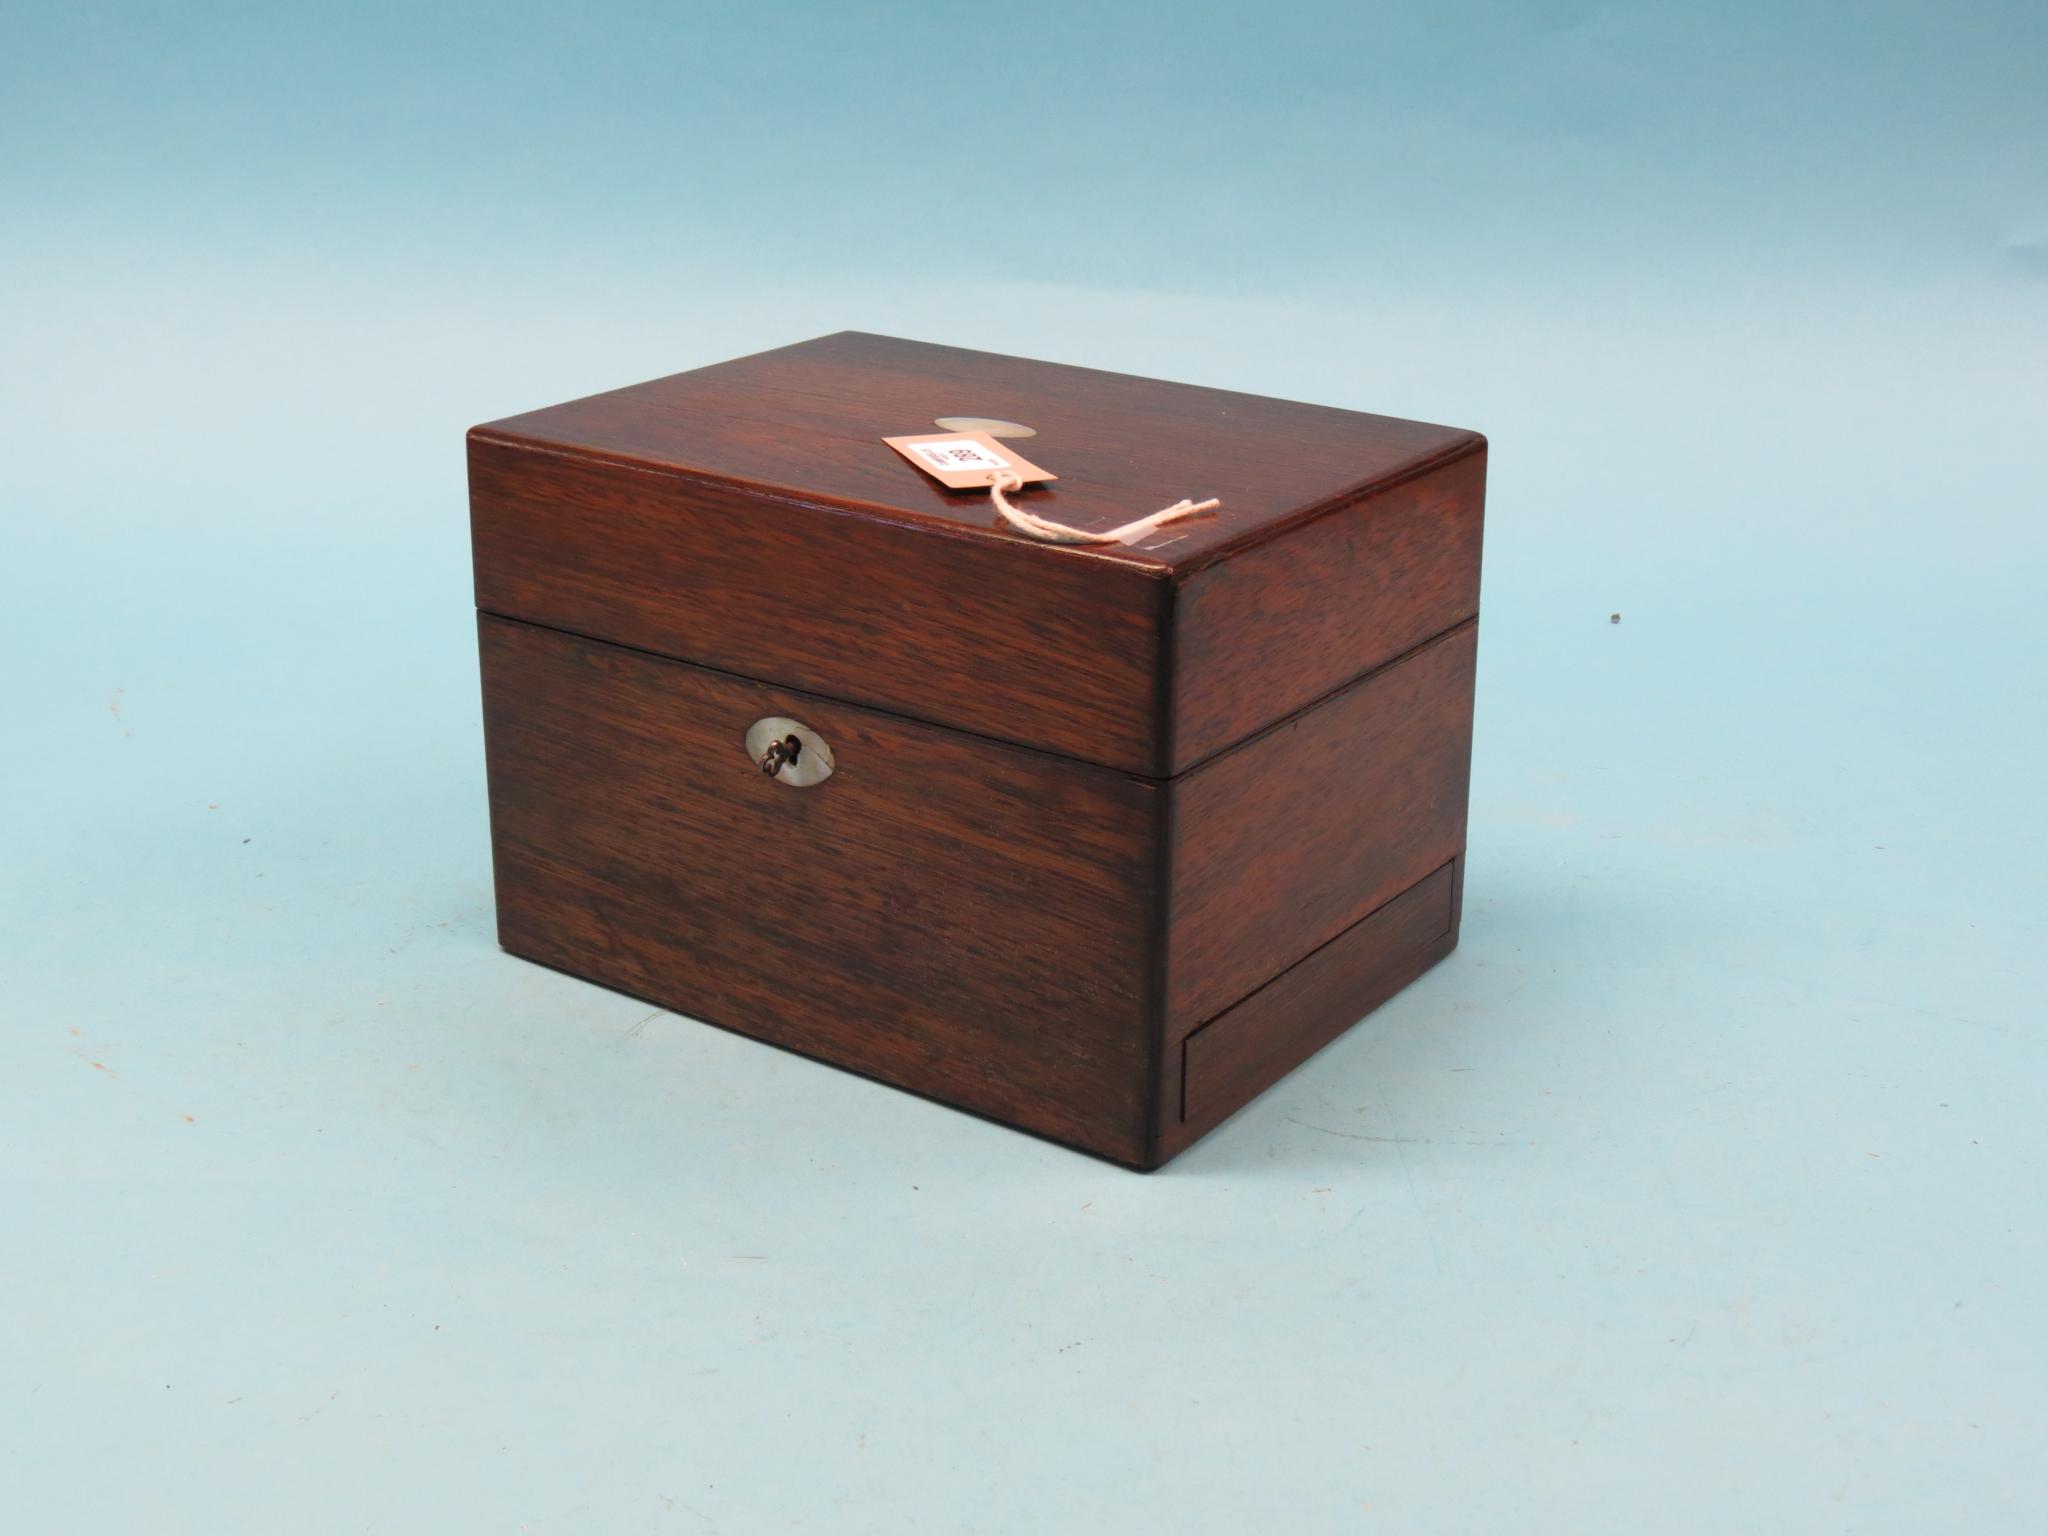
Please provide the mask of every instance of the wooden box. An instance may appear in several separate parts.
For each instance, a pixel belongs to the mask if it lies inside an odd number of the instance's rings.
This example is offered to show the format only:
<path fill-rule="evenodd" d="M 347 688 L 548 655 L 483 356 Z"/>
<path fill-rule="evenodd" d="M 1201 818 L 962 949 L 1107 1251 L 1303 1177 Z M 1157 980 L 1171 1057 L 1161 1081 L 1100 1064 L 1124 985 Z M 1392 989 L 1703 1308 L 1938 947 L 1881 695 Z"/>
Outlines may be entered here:
<path fill-rule="evenodd" d="M 500 942 L 514 954 L 1130 1166 L 1157 1167 L 1450 951 L 1459 936 L 1486 444 L 1470 431 L 847 332 L 496 422 L 468 435 L 475 567 Z M 1184 497 L 1221 499 L 1219 511 L 1162 527 L 1132 546 L 1045 544 L 1004 524 L 985 490 L 944 490 L 880 441 L 962 416 L 997 418 L 1036 430 L 1013 445 L 1059 478 L 1011 500 L 1067 525 L 1104 530 Z M 796 763 L 756 760 L 801 724 Z"/>

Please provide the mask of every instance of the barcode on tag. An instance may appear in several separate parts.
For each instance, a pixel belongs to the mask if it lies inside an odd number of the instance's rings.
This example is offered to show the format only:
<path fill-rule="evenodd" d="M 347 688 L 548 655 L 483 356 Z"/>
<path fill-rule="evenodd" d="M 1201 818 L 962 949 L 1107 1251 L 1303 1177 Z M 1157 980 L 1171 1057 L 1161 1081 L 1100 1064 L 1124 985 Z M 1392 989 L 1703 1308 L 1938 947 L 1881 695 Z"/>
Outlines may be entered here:
<path fill-rule="evenodd" d="M 912 451 L 921 460 L 940 470 L 973 469 L 1006 469 L 1011 467 L 1008 459 L 971 439 L 961 438 L 913 445 Z"/>
<path fill-rule="evenodd" d="M 1000 447 L 986 435 L 953 433 L 887 437 L 882 440 L 922 470 L 952 489 L 985 487 L 1004 474 L 1015 476 L 1021 482 L 1049 481 L 1057 477 L 1031 464 L 1011 449 Z"/>

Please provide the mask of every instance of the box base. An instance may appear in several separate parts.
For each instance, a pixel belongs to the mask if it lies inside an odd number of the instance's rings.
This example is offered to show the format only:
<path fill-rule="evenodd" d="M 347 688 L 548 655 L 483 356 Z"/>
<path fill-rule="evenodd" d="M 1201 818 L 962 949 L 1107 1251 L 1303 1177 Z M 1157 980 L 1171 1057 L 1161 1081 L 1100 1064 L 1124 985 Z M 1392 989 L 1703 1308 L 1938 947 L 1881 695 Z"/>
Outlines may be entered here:
<path fill-rule="evenodd" d="M 1166 1073 L 1166 1092 L 1151 1166 L 1156 1167 L 1223 1122 L 1450 953 L 1458 943 L 1463 861 L 1462 854 L 1387 902 L 1235 1005 L 1188 1033 L 1168 1055 L 1180 1068 Z"/>
<path fill-rule="evenodd" d="M 1168 1092 L 1158 1134 L 1144 1159 L 1135 1160 L 1052 1135 L 917 1090 L 839 1060 L 698 1012 L 679 999 L 650 996 L 501 940 L 505 953 L 689 1018 L 972 1116 L 1140 1172 L 1153 1172 L 1236 1113 L 1451 953 L 1458 943 L 1463 861 L 1462 855 L 1389 901 L 1257 991 L 1173 1044 L 1168 1055 L 1178 1066 L 1166 1075 Z"/>

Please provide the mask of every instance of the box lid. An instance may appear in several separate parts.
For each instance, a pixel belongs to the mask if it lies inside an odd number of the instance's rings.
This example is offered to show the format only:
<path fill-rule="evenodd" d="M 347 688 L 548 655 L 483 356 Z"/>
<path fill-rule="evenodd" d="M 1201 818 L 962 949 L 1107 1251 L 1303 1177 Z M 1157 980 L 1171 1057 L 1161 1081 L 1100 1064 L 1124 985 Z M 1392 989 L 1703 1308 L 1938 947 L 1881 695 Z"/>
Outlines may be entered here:
<path fill-rule="evenodd" d="M 478 426 L 469 435 L 477 598 L 479 608 L 1148 775 L 1176 773 L 1476 613 L 1484 439 L 1459 429 L 859 333 L 841 333 Z M 1184 498 L 1220 498 L 1219 510 L 1160 528 L 1133 546 L 1044 544 L 1004 522 L 983 490 L 947 491 L 884 444 L 883 437 L 939 431 L 938 418 L 991 417 L 1035 430 L 1016 445 L 1059 479 L 1012 495 L 1021 506 L 1069 526 L 1106 530 Z"/>

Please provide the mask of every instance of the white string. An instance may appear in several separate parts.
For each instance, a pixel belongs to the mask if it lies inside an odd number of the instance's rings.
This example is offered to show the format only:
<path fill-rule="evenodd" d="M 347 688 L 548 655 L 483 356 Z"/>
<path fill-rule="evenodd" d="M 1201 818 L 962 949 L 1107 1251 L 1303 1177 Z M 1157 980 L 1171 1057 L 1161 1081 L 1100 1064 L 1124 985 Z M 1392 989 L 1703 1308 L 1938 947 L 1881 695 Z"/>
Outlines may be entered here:
<path fill-rule="evenodd" d="M 1110 530 L 1099 532 L 1078 529 L 1043 518 L 1010 502 L 1005 495 L 1006 490 L 1020 489 L 1025 482 L 1013 472 L 999 471 L 991 477 L 990 492 L 994 504 L 1012 525 L 1040 540 L 1061 543 L 1134 543 L 1158 527 L 1187 516 L 1215 509 L 1221 502 L 1214 498 L 1198 503 L 1184 499 L 1174 505 Z"/>

